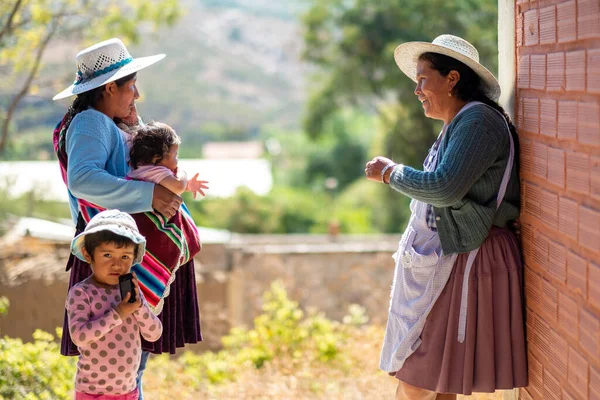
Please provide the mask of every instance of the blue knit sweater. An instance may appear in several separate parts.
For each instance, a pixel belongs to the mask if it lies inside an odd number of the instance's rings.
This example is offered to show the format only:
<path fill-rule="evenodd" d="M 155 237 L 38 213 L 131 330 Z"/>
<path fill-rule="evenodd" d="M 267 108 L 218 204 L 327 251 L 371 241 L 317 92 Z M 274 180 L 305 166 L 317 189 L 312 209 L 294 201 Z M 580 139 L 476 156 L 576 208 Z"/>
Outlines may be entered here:
<path fill-rule="evenodd" d="M 105 208 L 115 208 L 128 213 L 151 211 L 154 186 L 152 183 L 124 179 L 129 171 L 128 160 L 128 148 L 122 133 L 111 119 L 103 113 L 93 109 L 88 109 L 76 115 L 73 119 L 67 131 L 66 142 L 66 150 L 68 157 L 67 177 L 72 218 L 77 223 L 78 208 L 76 198 L 85 200 Z"/>

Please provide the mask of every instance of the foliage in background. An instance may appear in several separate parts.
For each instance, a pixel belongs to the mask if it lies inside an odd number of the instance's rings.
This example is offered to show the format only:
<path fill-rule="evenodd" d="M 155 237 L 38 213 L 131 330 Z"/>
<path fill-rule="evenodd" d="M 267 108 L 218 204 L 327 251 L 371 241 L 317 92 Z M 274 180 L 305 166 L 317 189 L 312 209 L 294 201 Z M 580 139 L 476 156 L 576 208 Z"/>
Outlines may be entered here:
<path fill-rule="evenodd" d="M 349 202 L 347 206 L 340 206 L 336 199 L 330 194 L 315 190 L 277 186 L 267 195 L 261 196 L 254 193 L 246 187 L 239 188 L 231 198 L 208 198 L 201 201 L 193 201 L 187 194 L 183 197 L 197 225 L 201 226 L 228 230 L 239 233 L 270 234 L 299 233 L 328 233 L 329 223 L 338 222 L 341 226 L 340 233 L 363 233 L 378 232 L 377 228 L 372 224 L 371 217 L 373 209 L 377 204 L 367 205 L 363 203 Z"/>
<path fill-rule="evenodd" d="M 0 399 L 49 400 L 59 400 L 72 398 L 74 376 L 76 357 L 65 357 L 60 355 L 59 344 L 52 335 L 37 329 L 33 335 L 33 342 L 25 343 L 20 339 L 4 337 L 0 338 Z M 61 336 L 60 328 L 56 330 L 57 337 Z"/>
<path fill-rule="evenodd" d="M 0 154 L 5 150 L 14 113 L 21 100 L 30 92 L 36 93 L 41 85 L 54 85 L 58 82 L 35 82 L 42 67 L 42 58 L 51 42 L 76 37 L 85 42 L 98 42 L 100 38 L 118 37 L 135 43 L 140 41 L 142 29 L 146 22 L 152 23 L 155 29 L 163 25 L 172 25 L 180 16 L 182 11 L 177 0 L 107 0 L 99 2 L 92 2 L 85 0 L 11 0 L 0 2 L 0 66 L 7 69 L 9 82 L 3 82 L 18 87 L 7 104 L 0 104 L 0 121 L 2 121 L 0 133 Z M 63 87 L 63 81 L 56 87 Z"/>
<path fill-rule="evenodd" d="M 318 66 L 321 72 L 317 77 L 313 94 L 308 103 L 304 124 L 305 131 L 313 138 L 327 134 L 325 127 L 328 121 L 349 108 L 377 115 L 380 120 L 377 138 L 369 149 L 370 156 L 385 155 L 407 165 L 420 166 L 439 129 L 439 123 L 424 117 L 421 105 L 413 94 L 415 84 L 397 68 L 393 56 L 395 46 L 408 41 L 430 41 L 440 34 L 447 33 L 464 37 L 478 48 L 482 62 L 494 72 L 497 64 L 497 0 L 459 0 L 455 1 L 435 0 L 384 0 L 375 2 L 367 0 L 312 0 L 310 9 L 303 15 L 305 49 L 304 59 Z M 388 206 L 386 231 L 395 232 L 404 222 L 404 213 L 399 206 L 399 195 L 388 190 L 382 199 Z"/>
<path fill-rule="evenodd" d="M 291 373 L 301 366 L 316 366 L 324 365 L 332 369 L 346 371 L 351 368 L 353 356 L 347 346 L 360 331 L 368 320 L 363 307 L 352 305 L 347 316 L 340 322 L 329 320 L 321 313 L 314 311 L 304 312 L 296 302 L 289 299 L 281 282 L 274 282 L 264 295 L 262 313 L 255 319 L 253 328 L 233 328 L 227 337 L 223 337 L 223 349 L 217 353 L 209 352 L 198 354 L 187 352 L 175 360 L 166 355 L 150 357 L 150 369 L 158 369 L 171 378 L 165 381 L 180 385 L 184 383 L 187 390 L 194 391 L 236 380 L 245 369 L 273 368 Z M 48 333 L 36 330 L 33 343 L 23 343 L 20 339 L 0 338 L 0 398 L 47 399 L 66 399 L 72 396 L 76 357 L 64 357 L 60 355 L 58 342 Z M 60 329 L 56 333 L 60 338 Z"/>
<path fill-rule="evenodd" d="M 32 217 L 55 221 L 62 219 L 70 219 L 71 218 L 68 204 L 56 201 L 49 201 L 44 199 L 43 188 L 39 188 L 17 197 L 12 196 L 7 188 L 11 186 L 11 180 L 4 182 L 0 182 L 0 236 L 6 232 L 10 227 L 10 222 L 19 217 Z"/>

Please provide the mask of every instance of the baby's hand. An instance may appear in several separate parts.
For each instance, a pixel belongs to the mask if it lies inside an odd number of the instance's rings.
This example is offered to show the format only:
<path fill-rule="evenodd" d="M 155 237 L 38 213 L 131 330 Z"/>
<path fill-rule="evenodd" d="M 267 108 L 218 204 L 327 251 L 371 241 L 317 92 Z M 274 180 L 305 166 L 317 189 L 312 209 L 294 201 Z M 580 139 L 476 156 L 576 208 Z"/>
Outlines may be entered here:
<path fill-rule="evenodd" d="M 199 180 L 197 179 L 199 174 L 197 172 L 192 178 L 188 180 L 186 190 L 192 192 L 195 200 L 197 193 L 199 193 L 203 196 L 205 196 L 205 192 L 201 189 L 208 189 L 209 187 L 205 185 L 208 184 L 208 181 Z"/>
<path fill-rule="evenodd" d="M 135 295 L 136 301 L 132 303 L 128 302 L 131 297 L 131 293 L 129 291 L 126 295 L 125 298 L 123 298 L 121 303 L 117 305 L 116 310 L 120 314 L 121 319 L 124 319 L 142 306 L 142 301 L 139 290 L 139 286 L 137 278 L 134 272 L 132 281 L 134 288 Z"/>

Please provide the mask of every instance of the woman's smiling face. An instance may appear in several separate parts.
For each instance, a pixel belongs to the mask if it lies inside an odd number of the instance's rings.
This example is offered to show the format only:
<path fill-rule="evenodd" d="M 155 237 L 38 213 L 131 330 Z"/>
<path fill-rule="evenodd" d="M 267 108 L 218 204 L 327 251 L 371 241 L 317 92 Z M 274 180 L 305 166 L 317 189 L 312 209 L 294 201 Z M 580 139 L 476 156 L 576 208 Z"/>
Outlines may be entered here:
<path fill-rule="evenodd" d="M 443 120 L 451 103 L 451 98 L 448 94 L 451 90 L 447 77 L 442 76 L 439 72 L 431 67 L 428 61 L 423 60 L 419 60 L 417 64 L 417 69 L 416 73 L 417 85 L 414 92 L 423 106 L 425 115 L 429 118 Z"/>

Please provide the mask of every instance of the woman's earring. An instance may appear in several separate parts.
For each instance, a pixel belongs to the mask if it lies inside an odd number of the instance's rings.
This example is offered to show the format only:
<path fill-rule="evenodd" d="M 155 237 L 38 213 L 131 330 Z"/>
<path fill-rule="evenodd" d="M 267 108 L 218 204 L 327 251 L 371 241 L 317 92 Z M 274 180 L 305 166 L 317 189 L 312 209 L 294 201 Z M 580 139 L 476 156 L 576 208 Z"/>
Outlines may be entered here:
<path fill-rule="evenodd" d="M 448 97 L 452 97 L 452 93 L 450 90 L 448 93 Z"/>

